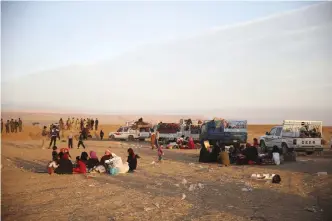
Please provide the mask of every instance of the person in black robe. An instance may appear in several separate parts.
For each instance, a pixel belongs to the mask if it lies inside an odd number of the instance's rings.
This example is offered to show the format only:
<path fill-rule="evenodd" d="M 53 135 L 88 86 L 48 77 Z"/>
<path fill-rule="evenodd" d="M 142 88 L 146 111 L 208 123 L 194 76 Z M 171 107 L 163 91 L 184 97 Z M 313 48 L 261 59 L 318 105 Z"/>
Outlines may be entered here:
<path fill-rule="evenodd" d="M 55 173 L 60 174 L 72 174 L 73 172 L 73 165 L 71 161 L 70 159 L 69 161 L 69 157 L 67 153 L 64 153 L 60 152 L 59 155 L 60 156 L 59 165 L 55 170 Z"/>

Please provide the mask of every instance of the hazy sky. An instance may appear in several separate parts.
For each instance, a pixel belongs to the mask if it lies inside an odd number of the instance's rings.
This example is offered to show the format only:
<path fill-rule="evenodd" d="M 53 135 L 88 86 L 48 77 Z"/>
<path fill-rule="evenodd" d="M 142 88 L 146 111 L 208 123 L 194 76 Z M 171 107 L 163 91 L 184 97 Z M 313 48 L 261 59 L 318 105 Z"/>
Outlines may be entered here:
<path fill-rule="evenodd" d="M 323 120 L 332 124 L 332 102 L 328 95 L 332 90 L 332 3 L 297 2 L 39 2 L 2 2 L 2 108 L 69 110 L 100 112 L 107 113 L 112 112 L 187 113 L 245 119 L 254 122 L 277 123 L 284 119 L 296 119 Z"/>
<path fill-rule="evenodd" d="M 43 70 L 56 68 L 67 65 L 91 63 L 100 60 L 105 60 L 120 55 L 124 52 L 132 50 L 141 45 L 154 43 L 180 37 L 185 37 L 218 27 L 255 19 L 273 14 L 296 9 L 314 3 L 301 1 L 293 2 L 180 2 L 175 1 L 155 2 L 65 2 L 1 2 L 2 8 L 2 81 L 6 80 L 14 76 L 20 76 Z"/>

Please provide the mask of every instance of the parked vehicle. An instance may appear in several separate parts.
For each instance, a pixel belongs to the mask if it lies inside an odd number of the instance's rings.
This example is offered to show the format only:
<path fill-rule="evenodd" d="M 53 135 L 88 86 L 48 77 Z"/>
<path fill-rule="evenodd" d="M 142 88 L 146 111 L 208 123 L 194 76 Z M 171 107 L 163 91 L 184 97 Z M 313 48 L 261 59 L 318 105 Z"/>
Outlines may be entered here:
<path fill-rule="evenodd" d="M 192 121 L 189 119 L 186 120 L 181 118 L 180 123 L 158 123 L 160 124 L 154 126 L 154 131 L 158 131 L 159 133 L 159 141 L 161 141 L 167 143 L 175 141 L 179 138 L 182 137 L 186 140 L 188 140 L 190 136 L 191 137 L 195 140 L 193 141 L 199 141 L 200 129 L 201 125 L 200 124 L 201 122 L 197 120 L 196 121 Z"/>
<path fill-rule="evenodd" d="M 281 149 L 283 153 L 292 152 L 292 151 L 305 152 L 309 154 L 313 153 L 315 151 L 323 151 L 322 138 L 322 121 L 308 121 L 288 120 L 284 120 L 282 125 L 273 127 L 270 132 L 266 132 L 264 136 L 260 137 L 260 145 L 263 150 L 267 151 L 271 150 L 275 146 Z"/>
<path fill-rule="evenodd" d="M 127 122 L 126 126 L 123 126 L 119 128 L 116 132 L 110 132 L 109 135 L 109 139 L 114 140 L 124 140 L 133 141 L 137 139 L 141 141 L 144 141 L 145 139 L 150 137 L 151 133 L 150 134 L 150 129 L 151 125 L 135 125 Z"/>
<path fill-rule="evenodd" d="M 199 138 L 201 142 L 208 141 L 217 141 L 221 144 L 223 144 L 227 146 L 232 145 L 239 145 L 242 143 L 246 143 L 247 141 L 247 121 L 245 120 L 231 120 L 219 119 L 215 119 L 213 120 L 208 120 L 203 122 L 201 129 L 200 137 Z"/>

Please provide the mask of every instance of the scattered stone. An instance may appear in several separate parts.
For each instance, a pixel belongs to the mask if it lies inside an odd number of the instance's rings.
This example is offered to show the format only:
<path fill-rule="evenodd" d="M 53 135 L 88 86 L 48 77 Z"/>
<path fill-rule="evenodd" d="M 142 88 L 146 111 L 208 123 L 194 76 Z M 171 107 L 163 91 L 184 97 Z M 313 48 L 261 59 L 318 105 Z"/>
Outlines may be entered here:
<path fill-rule="evenodd" d="M 173 184 L 177 187 L 180 187 L 180 185 L 178 184 Z"/>
<path fill-rule="evenodd" d="M 182 184 L 185 185 L 188 183 L 186 179 L 185 178 L 182 180 Z"/>
<path fill-rule="evenodd" d="M 201 189 L 205 188 L 204 187 L 204 185 L 200 183 L 198 183 L 198 187 Z"/>
<path fill-rule="evenodd" d="M 316 213 L 317 211 L 314 207 L 308 208 L 310 207 L 306 207 L 305 209 L 306 211 Z"/>
<path fill-rule="evenodd" d="M 144 208 L 145 212 L 147 212 L 153 210 L 153 208 L 145 207 Z"/>
<path fill-rule="evenodd" d="M 153 204 L 159 209 L 160 207 L 158 203 Z"/>
<path fill-rule="evenodd" d="M 317 172 L 318 177 L 319 176 L 324 176 L 329 174 L 326 172 Z"/>
<path fill-rule="evenodd" d="M 187 197 L 186 196 L 183 192 L 181 200 L 183 200 Z"/>

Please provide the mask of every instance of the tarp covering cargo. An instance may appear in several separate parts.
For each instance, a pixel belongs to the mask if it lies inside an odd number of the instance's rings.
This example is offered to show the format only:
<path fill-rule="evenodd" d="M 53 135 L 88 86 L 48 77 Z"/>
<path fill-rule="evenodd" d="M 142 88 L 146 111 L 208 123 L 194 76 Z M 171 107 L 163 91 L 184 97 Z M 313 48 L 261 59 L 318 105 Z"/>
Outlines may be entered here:
<path fill-rule="evenodd" d="M 159 132 L 160 133 L 176 133 L 180 131 L 180 125 L 175 123 L 159 123 L 157 127 L 157 129 Z"/>

